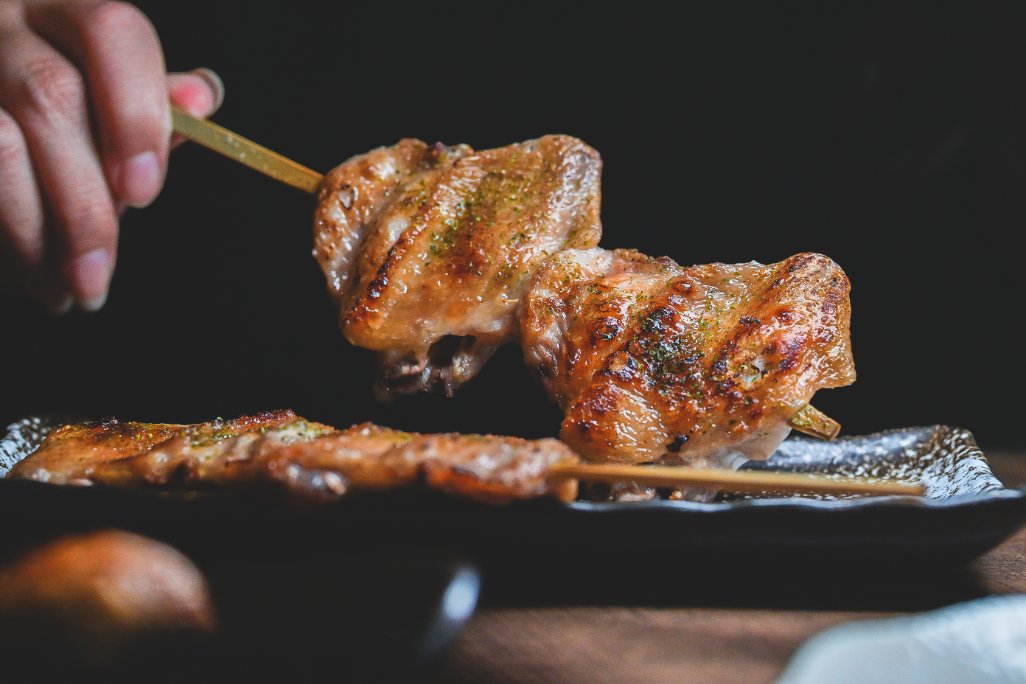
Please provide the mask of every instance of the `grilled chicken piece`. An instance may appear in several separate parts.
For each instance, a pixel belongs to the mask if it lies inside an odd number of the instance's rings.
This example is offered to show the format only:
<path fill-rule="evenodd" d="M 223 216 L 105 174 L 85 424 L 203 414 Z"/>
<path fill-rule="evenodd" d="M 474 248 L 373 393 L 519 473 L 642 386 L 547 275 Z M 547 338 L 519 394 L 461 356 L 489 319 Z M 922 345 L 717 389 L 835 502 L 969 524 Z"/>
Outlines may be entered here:
<path fill-rule="evenodd" d="M 291 444 L 277 451 L 273 460 L 281 464 L 272 468 L 276 473 L 286 469 L 289 488 L 324 495 L 322 482 L 333 483 L 333 478 L 340 478 L 343 487 L 332 489 L 328 496 L 341 495 L 346 489 L 365 490 L 384 490 L 412 484 L 421 479 L 428 487 L 492 503 L 502 503 L 517 499 L 551 496 L 568 502 L 576 498 L 577 488 L 573 480 L 548 480 L 548 468 L 555 465 L 578 463 L 579 459 L 568 447 L 554 439 L 528 440 L 510 437 L 463 434 L 419 434 L 402 432 L 366 423 L 318 439 Z"/>
<path fill-rule="evenodd" d="M 589 461 L 686 464 L 736 468 L 747 459 L 767 459 L 789 432 L 788 419 L 809 401 L 818 389 L 848 385 L 855 380 L 849 337 L 849 281 L 839 267 L 824 255 L 799 254 L 777 264 L 711 264 L 684 268 L 667 258 L 652 258 L 630 250 L 568 250 L 553 257 L 539 270 L 524 299 L 520 330 L 526 359 L 565 414 L 560 437 Z"/>
<path fill-rule="evenodd" d="M 302 419 L 290 411 L 278 411 L 240 419 L 177 427 L 166 440 L 131 453 L 114 453 L 106 445 L 106 436 L 120 447 L 131 427 L 148 435 L 147 424 L 107 423 L 97 426 L 63 428 L 7 475 L 56 483 L 201 488 L 279 488 L 306 499 L 332 500 L 352 490 L 381 490 L 410 486 L 422 480 L 428 487 L 488 502 L 501 503 L 524 498 L 550 496 L 569 501 L 576 497 L 576 481 L 565 479 L 548 481 L 549 466 L 580 461 L 567 446 L 553 439 L 531 440 L 483 435 L 440 434 L 423 435 L 363 424 L 342 431 Z M 63 435 L 74 431 L 90 433 L 89 450 L 84 454 L 68 448 Z M 61 450 L 58 456 L 50 453 L 53 447 Z"/>
<path fill-rule="evenodd" d="M 102 464 L 145 453 L 175 437 L 180 437 L 193 444 L 212 443 L 233 435 L 276 427 L 295 421 L 296 417 L 292 410 L 266 412 L 229 421 L 218 420 L 194 425 L 162 424 L 134 422 L 121 422 L 115 419 L 86 423 L 65 425 L 51 432 L 37 451 L 13 467 L 6 477 L 60 484 L 89 484 L 94 470 Z"/>
<path fill-rule="evenodd" d="M 27 553 L 0 571 L 0 650 L 7 665 L 20 660 L 35 674 L 51 661 L 33 663 L 32 657 L 57 658 L 72 657 L 76 662 L 96 666 L 110 664 L 142 639 L 161 640 L 166 646 L 168 637 L 208 635 L 215 627 L 214 610 L 206 580 L 192 562 L 173 548 L 145 537 L 113 530 L 59 539 Z"/>
<path fill-rule="evenodd" d="M 88 475 L 95 466 L 106 461 L 124 458 L 144 451 L 164 441 L 181 431 L 181 425 L 128 422 L 124 423 L 114 422 L 65 425 L 51 432 L 46 439 L 47 450 L 35 452 L 32 458 L 31 468 L 34 480 L 62 484 L 76 484 L 78 479 L 85 483 L 88 479 Z M 20 477 L 19 472 L 25 472 L 27 462 L 23 461 L 12 468 L 10 477 Z"/>
<path fill-rule="evenodd" d="M 593 248 L 600 238 L 600 156 L 575 137 L 552 135 L 535 140 L 476 153 L 466 145 L 447 147 L 410 139 L 352 158 L 329 173 L 322 186 L 314 223 L 315 255 L 326 276 L 329 290 L 341 309 L 341 330 L 352 344 L 380 352 L 378 391 L 381 398 L 439 388 L 451 395 L 459 385 L 473 377 L 497 347 L 515 338 L 515 309 L 530 277 L 545 258 L 565 248 Z"/>

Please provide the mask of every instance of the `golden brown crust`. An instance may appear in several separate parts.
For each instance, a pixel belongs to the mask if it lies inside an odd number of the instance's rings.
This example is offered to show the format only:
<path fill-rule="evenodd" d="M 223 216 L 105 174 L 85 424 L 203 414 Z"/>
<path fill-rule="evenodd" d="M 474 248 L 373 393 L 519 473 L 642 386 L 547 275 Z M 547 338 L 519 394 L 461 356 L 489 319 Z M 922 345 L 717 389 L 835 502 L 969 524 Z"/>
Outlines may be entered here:
<path fill-rule="evenodd" d="M 810 399 L 817 389 L 847 385 L 855 379 L 849 340 L 848 280 L 834 262 L 819 254 L 799 254 L 777 264 L 714 264 L 684 268 L 667 259 L 653 259 L 634 252 L 593 250 L 561 255 L 540 271 L 526 302 L 521 328 L 528 360 L 566 412 L 560 437 L 588 459 L 629 462 L 688 461 L 730 446 L 778 434 L 777 427 Z"/>
<path fill-rule="evenodd" d="M 51 481 L 51 473 L 60 473 L 56 477 L 65 479 L 86 478 L 91 468 L 100 463 L 127 457 L 144 451 L 178 433 L 184 426 L 177 425 L 128 422 L 123 424 L 115 420 L 94 423 L 67 425 L 54 430 L 46 439 L 46 449 L 28 466 L 24 460 L 13 467 L 11 477 L 26 477 L 31 469 L 30 480 Z M 78 461 L 82 466 L 76 470 L 68 466 Z"/>
<path fill-rule="evenodd" d="M 374 240 L 367 245 L 369 236 L 379 227 L 378 216 L 395 203 L 405 184 L 418 184 L 434 169 L 444 162 L 469 153 L 471 148 L 464 146 L 449 148 L 440 145 L 430 146 L 416 139 L 404 139 L 391 147 L 383 147 L 350 159 L 327 174 L 321 186 L 314 221 L 314 255 L 328 278 L 329 290 L 338 301 L 349 298 L 356 284 L 373 278 L 390 245 L 383 240 Z"/>
<path fill-rule="evenodd" d="M 425 481 L 430 487 L 490 503 L 505 503 L 519 498 L 550 497 L 565 501 L 575 500 L 577 493 L 577 482 L 571 479 L 550 479 L 549 470 L 552 466 L 579 463 L 579 458 L 563 444 L 553 439 L 531 440 L 450 434 L 414 440 L 395 452 L 394 457 L 404 459 L 419 457 L 423 459 L 421 468 Z"/>
<path fill-rule="evenodd" d="M 348 161 L 326 176 L 315 218 L 315 253 L 341 309 L 341 329 L 351 343 L 383 353 L 382 389 L 386 395 L 418 391 L 439 385 L 448 392 L 474 375 L 496 347 L 511 340 L 515 333 L 514 313 L 526 283 L 543 260 L 564 247 L 593 247 L 600 237 L 600 158 L 592 148 L 569 136 L 553 135 L 478 153 L 463 145 L 452 148 L 407 140 Z M 450 352 L 436 345 L 450 335 L 470 340 Z"/>
<path fill-rule="evenodd" d="M 296 420 L 296 416 L 290 409 L 265 412 L 228 421 L 217 420 L 194 425 L 123 422 L 113 418 L 95 422 L 65 425 L 50 433 L 35 453 L 12 468 L 8 477 L 60 484 L 87 483 L 96 467 L 108 462 L 122 461 L 132 456 L 144 454 L 176 437 L 194 442 L 215 441 L 244 432 L 276 426 Z"/>
<path fill-rule="evenodd" d="M 354 490 L 384 490 L 410 486 L 422 481 L 430 487 L 483 501 L 502 503 L 517 499 L 548 496 L 570 501 L 576 494 L 575 484 L 547 480 L 548 467 L 560 463 L 575 463 L 579 460 L 567 446 L 555 440 L 533 440 L 485 435 L 439 434 L 423 436 L 363 423 L 341 431 L 282 411 L 224 422 L 220 421 L 178 428 L 173 436 L 147 450 L 110 459 L 101 440 L 95 443 L 105 455 L 97 462 L 89 464 L 91 451 L 76 454 L 63 449 L 67 470 L 47 452 L 54 443 L 46 442 L 11 477 L 38 479 L 38 464 L 46 462 L 49 482 L 135 487 L 249 489 L 279 489 L 308 500 L 334 500 Z M 127 436 L 127 428 L 107 432 L 118 443 Z"/>

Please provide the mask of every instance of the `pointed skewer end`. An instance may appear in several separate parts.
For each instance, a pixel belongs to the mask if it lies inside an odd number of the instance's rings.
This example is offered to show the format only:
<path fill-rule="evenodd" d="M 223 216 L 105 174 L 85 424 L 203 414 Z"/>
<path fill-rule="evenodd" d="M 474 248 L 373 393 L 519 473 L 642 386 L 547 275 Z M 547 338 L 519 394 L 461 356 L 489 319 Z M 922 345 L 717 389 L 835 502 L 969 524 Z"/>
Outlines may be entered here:
<path fill-rule="evenodd" d="M 839 434 L 841 427 L 839 423 L 809 404 L 803 407 L 790 418 L 788 422 L 792 428 L 807 435 L 828 441 L 833 440 Z"/>

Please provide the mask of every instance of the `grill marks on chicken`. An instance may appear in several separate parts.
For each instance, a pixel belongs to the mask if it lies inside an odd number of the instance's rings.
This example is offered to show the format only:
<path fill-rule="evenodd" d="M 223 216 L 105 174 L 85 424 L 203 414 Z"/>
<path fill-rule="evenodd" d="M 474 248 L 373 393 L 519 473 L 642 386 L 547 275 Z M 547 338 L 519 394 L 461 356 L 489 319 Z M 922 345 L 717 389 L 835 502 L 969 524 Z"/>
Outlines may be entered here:
<path fill-rule="evenodd" d="M 291 410 L 265 412 L 228 421 L 218 420 L 192 425 L 122 422 L 115 420 L 65 425 L 51 432 L 37 451 L 13 467 L 6 477 L 35 480 L 57 484 L 89 484 L 96 469 L 108 463 L 121 461 L 144 454 L 155 448 L 177 440 L 190 446 L 198 446 L 219 441 L 225 437 L 277 427 L 295 420 L 296 416 Z"/>
<path fill-rule="evenodd" d="M 498 436 L 446 434 L 424 435 L 363 424 L 343 430 L 304 420 L 290 411 L 275 411 L 229 421 L 216 421 L 195 425 L 161 425 L 158 432 L 150 424 L 109 422 L 60 428 L 7 476 L 63 484 L 101 484 L 117 486 L 155 486 L 165 488 L 280 489 L 304 499 L 333 500 L 355 490 L 383 490 L 412 486 L 421 482 L 431 488 L 493 503 L 547 496 L 569 501 L 577 496 L 575 480 L 548 480 L 548 469 L 554 465 L 580 461 L 566 445 L 552 439 L 532 440 Z M 89 435 L 72 444 L 68 434 Z M 140 448 L 125 448 L 126 441 Z"/>
<path fill-rule="evenodd" d="M 538 272 L 524 300 L 520 331 L 526 359 L 566 414 L 560 437 L 586 459 L 636 463 L 657 462 L 736 467 L 748 459 L 767 459 L 789 432 L 788 419 L 820 389 L 850 384 L 855 378 L 849 339 L 849 282 L 839 267 L 826 256 L 802 253 L 777 264 L 713 264 L 683 268 L 668 258 L 655 259 L 630 250 L 568 250 L 552 258 Z"/>
<path fill-rule="evenodd" d="M 855 380 L 849 341 L 848 280 L 836 264 L 822 255 L 800 254 L 777 264 L 681 266 L 667 258 L 652 258 L 630 250 L 598 250 L 600 161 L 596 152 L 572 137 L 550 136 L 476 154 L 467 146 L 430 146 L 412 139 L 350 160 L 327 175 L 315 220 L 316 253 L 341 310 L 343 334 L 354 344 L 380 352 L 379 393 L 386 396 L 439 388 L 450 394 L 479 370 L 499 344 L 520 341 L 526 359 L 565 414 L 560 437 L 590 461 L 657 462 L 736 467 L 746 459 L 766 459 L 789 432 L 788 422 L 820 388 L 843 386 Z"/>
<path fill-rule="evenodd" d="M 409 140 L 350 159 L 326 175 L 315 217 L 315 255 L 327 277 L 329 290 L 341 308 L 341 329 L 350 343 L 380 352 L 379 395 L 386 397 L 438 388 L 449 394 L 476 374 L 498 346 L 515 339 L 517 305 L 531 276 L 547 257 L 564 249 L 594 247 L 600 238 L 600 155 L 575 138 L 556 135 L 477 153 L 465 145 L 448 147 Z"/>

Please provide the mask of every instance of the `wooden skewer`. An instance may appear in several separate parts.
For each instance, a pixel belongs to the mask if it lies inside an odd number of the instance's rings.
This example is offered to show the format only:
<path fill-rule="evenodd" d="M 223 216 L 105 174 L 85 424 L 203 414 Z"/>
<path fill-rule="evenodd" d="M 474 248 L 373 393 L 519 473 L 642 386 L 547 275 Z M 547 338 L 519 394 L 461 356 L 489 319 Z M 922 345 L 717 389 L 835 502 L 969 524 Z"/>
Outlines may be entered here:
<path fill-rule="evenodd" d="M 177 107 L 172 107 L 173 127 L 175 132 L 214 151 L 263 173 L 276 180 L 310 193 L 317 193 L 324 176 L 259 144 L 205 119 L 196 118 Z M 788 421 L 795 430 L 829 441 L 836 437 L 840 429 L 839 424 L 810 405 L 806 405 Z"/>
<path fill-rule="evenodd" d="M 922 485 L 890 481 L 875 481 L 861 478 L 833 479 L 808 474 L 725 470 L 685 467 L 621 465 L 617 464 L 554 465 L 550 470 L 551 477 L 580 479 L 588 481 L 616 482 L 627 481 L 655 487 L 696 487 L 742 493 L 790 493 L 857 494 L 869 496 L 892 495 L 922 496 L 925 491 Z"/>
<path fill-rule="evenodd" d="M 173 130 L 184 137 L 293 187 L 315 194 L 323 181 L 323 175 L 208 120 L 196 118 L 176 107 L 172 107 Z"/>
<path fill-rule="evenodd" d="M 828 416 L 809 404 L 805 406 L 792 416 L 788 421 L 791 427 L 805 434 L 828 441 L 833 440 L 840 433 L 841 425 Z"/>

